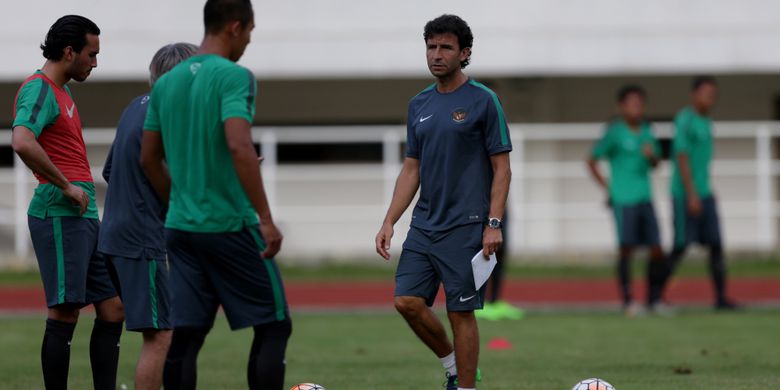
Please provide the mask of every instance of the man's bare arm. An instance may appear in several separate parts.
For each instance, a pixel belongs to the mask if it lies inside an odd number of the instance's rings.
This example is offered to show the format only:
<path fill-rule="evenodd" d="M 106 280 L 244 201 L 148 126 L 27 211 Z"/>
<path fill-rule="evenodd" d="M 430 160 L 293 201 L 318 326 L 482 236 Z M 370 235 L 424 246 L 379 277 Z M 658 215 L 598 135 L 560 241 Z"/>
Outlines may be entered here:
<path fill-rule="evenodd" d="M 239 118 L 229 118 L 224 123 L 224 130 L 228 149 L 232 157 L 237 176 L 254 209 L 260 218 L 261 232 L 268 248 L 263 252 L 263 258 L 273 258 L 281 248 L 283 237 L 275 225 L 264 188 L 257 155 L 251 136 L 251 125 L 247 120 Z"/>
<path fill-rule="evenodd" d="M 689 212 L 693 215 L 699 215 L 701 211 L 701 204 L 699 196 L 696 190 L 693 178 L 693 174 L 688 155 L 684 153 L 679 153 L 677 156 L 678 166 L 683 185 L 686 193 L 686 199 Z"/>
<path fill-rule="evenodd" d="M 387 260 L 390 258 L 389 250 L 393 233 L 393 226 L 412 202 L 420 184 L 419 160 L 414 158 L 406 157 L 396 182 L 391 202 L 379 232 L 376 237 L 375 242 L 377 253 Z"/>
<path fill-rule="evenodd" d="M 489 218 L 503 218 L 505 211 L 509 188 L 511 181 L 511 172 L 509 156 L 509 152 L 505 152 L 490 156 L 493 173 L 493 179 L 491 187 L 491 196 Z M 487 257 L 497 251 L 503 243 L 503 238 L 501 230 L 486 227 L 483 234 L 483 254 Z"/>
<path fill-rule="evenodd" d="M 31 130 L 23 126 L 17 126 L 13 129 L 12 140 L 12 147 L 14 151 L 30 169 L 38 174 L 51 184 L 61 189 L 64 195 L 80 207 L 80 215 L 85 213 L 89 203 L 89 197 L 81 188 L 69 182 L 65 176 L 53 163 L 40 144 Z"/>

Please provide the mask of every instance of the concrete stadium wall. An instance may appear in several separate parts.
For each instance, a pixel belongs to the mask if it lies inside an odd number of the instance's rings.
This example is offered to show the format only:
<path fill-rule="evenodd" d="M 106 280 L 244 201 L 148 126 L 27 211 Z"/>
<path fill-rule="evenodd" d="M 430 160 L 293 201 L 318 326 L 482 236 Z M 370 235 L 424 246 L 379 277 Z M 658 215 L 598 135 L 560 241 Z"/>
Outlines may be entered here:
<path fill-rule="evenodd" d="M 263 78 L 375 78 L 424 76 L 422 30 L 425 22 L 443 13 L 459 14 L 470 23 L 475 35 L 473 72 L 480 76 L 557 75 L 714 72 L 773 72 L 780 67 L 780 52 L 772 49 L 780 38 L 780 3 L 769 0 L 659 0 L 655 1 L 599 0 L 584 1 L 562 0 L 495 0 L 487 3 L 468 0 L 453 0 L 376 2 L 359 0 L 324 1 L 320 0 L 255 1 L 256 27 L 253 40 L 241 62 Z M 38 47 L 50 25 L 61 15 L 75 13 L 92 18 L 102 28 L 99 70 L 94 77 L 103 80 L 144 80 L 150 57 L 163 44 L 180 41 L 199 43 L 202 36 L 202 1 L 176 0 L 95 1 L 91 0 L 38 0 L 31 2 L 5 1 L 0 16 L 0 44 L 8 61 L 0 62 L 0 79 L 19 79 L 43 62 Z"/>

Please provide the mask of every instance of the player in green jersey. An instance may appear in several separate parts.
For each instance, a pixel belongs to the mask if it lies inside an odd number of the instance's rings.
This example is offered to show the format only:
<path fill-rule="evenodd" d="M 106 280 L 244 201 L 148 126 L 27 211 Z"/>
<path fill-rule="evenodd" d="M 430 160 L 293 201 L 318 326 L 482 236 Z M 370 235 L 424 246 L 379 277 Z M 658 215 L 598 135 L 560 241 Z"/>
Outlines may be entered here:
<path fill-rule="evenodd" d="M 660 243 L 659 231 L 652 200 L 650 174 L 660 158 L 660 149 L 649 124 L 643 121 L 646 93 L 640 86 L 628 85 L 618 91 L 618 106 L 620 117 L 609 123 L 603 137 L 594 146 L 588 165 L 594 179 L 608 194 L 608 202 L 613 210 L 619 247 L 618 277 L 624 310 L 627 315 L 634 315 L 641 309 L 633 301 L 630 284 L 630 258 L 636 247 L 645 246 L 650 250 L 647 272 L 648 290 L 647 303 L 649 308 L 654 309 L 660 298 L 661 288 L 666 269 L 665 260 Z M 609 184 L 601 172 L 597 162 L 602 159 L 609 160 L 611 171 Z"/>
<path fill-rule="evenodd" d="M 709 264 L 715 292 L 715 300 L 714 305 L 716 309 L 735 309 L 735 304 L 726 297 L 726 272 L 716 200 L 710 184 L 710 166 L 714 150 L 712 123 L 709 114 L 717 99 L 717 82 L 712 76 L 700 76 L 693 79 L 690 105 L 682 109 L 676 116 L 674 121 L 675 129 L 673 144 L 673 171 L 671 182 L 674 222 L 674 243 L 669 258 L 669 268 L 668 277 L 672 276 L 689 243 L 696 242 L 709 248 Z"/>
<path fill-rule="evenodd" d="M 96 251 L 100 225 L 95 200 L 95 190 L 82 133 L 82 123 L 68 85 L 69 80 L 85 81 L 96 66 L 100 47 L 98 26 L 87 18 L 77 15 L 66 15 L 57 20 L 49 29 L 41 49 L 46 60 L 42 68 L 24 82 L 15 99 L 12 146 L 14 150 L 40 181 L 28 209 L 28 225 L 46 295 L 48 310 L 41 352 L 44 386 L 48 389 L 67 389 L 71 342 L 81 309 L 90 304 L 94 306 L 96 316 L 90 342 L 90 358 L 94 387 L 98 389 L 115 389 L 120 339 L 124 316 L 121 303 L 113 286 L 104 260 Z"/>
<path fill-rule="evenodd" d="M 154 85 L 144 126 L 141 164 L 154 188 L 169 204 L 165 225 L 166 241 L 171 269 L 170 279 L 172 306 L 173 337 L 167 358 L 163 379 L 165 388 L 194 388 L 196 384 L 196 365 L 198 353 L 213 323 L 219 307 L 223 308 L 232 329 L 252 327 L 255 332 L 246 373 L 250 389 L 282 389 L 284 377 L 286 344 L 291 332 L 291 324 L 279 271 L 273 258 L 280 249 L 282 236 L 274 223 L 264 190 L 251 130 L 255 109 L 256 81 L 251 71 L 236 64 L 249 42 L 254 23 L 253 5 L 247 0 L 208 0 L 204 8 L 205 36 L 196 55 L 182 62 L 160 78 Z"/>

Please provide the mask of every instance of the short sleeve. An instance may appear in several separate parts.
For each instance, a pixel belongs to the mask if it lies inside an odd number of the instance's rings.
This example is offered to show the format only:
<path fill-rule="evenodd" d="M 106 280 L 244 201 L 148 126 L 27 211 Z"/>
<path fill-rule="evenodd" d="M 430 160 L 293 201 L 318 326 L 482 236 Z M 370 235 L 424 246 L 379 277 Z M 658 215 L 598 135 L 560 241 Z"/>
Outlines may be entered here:
<path fill-rule="evenodd" d="M 143 127 L 145 131 L 161 132 L 161 124 L 159 114 L 159 104 L 160 98 L 158 97 L 161 85 L 164 85 L 162 79 L 154 85 L 151 92 Z"/>
<path fill-rule="evenodd" d="M 220 91 L 221 99 L 221 119 L 223 122 L 230 118 L 240 118 L 245 119 L 251 124 L 253 120 L 255 113 L 256 81 L 253 74 L 248 70 L 240 66 L 237 66 L 226 69 L 224 73 Z"/>
<path fill-rule="evenodd" d="M 674 156 L 681 154 L 687 154 L 690 150 L 690 128 L 691 120 L 689 115 L 686 115 L 683 111 L 675 117 L 674 123 L 675 125 L 675 130 L 672 147 Z"/>
<path fill-rule="evenodd" d="M 487 107 L 485 126 L 485 148 L 490 156 L 512 150 L 511 141 L 503 108 L 497 95 L 491 92 Z"/>
<path fill-rule="evenodd" d="M 599 159 L 603 159 L 610 156 L 612 151 L 613 145 L 613 140 L 611 128 L 607 127 L 604 132 L 603 136 L 594 144 L 591 154 L 592 158 L 597 160 Z"/>
<path fill-rule="evenodd" d="M 419 146 L 414 127 L 414 114 L 411 101 L 408 108 L 407 119 L 407 135 L 405 155 L 411 158 L 418 159 L 420 158 L 419 151 Z"/>
<path fill-rule="evenodd" d="M 40 136 L 44 128 L 56 122 L 59 115 L 59 110 L 54 93 L 51 89 L 50 85 L 42 79 L 38 78 L 30 81 L 23 85 L 18 94 L 12 127 L 22 126 L 31 130 L 34 134 L 36 138 Z"/>

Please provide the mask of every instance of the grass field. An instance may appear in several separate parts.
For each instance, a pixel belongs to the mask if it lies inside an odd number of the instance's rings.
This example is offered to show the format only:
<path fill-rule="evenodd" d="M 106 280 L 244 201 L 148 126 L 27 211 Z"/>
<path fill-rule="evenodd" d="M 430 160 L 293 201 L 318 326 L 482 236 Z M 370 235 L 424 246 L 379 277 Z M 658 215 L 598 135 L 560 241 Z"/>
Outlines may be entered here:
<path fill-rule="evenodd" d="M 286 281 L 362 280 L 378 280 L 393 281 L 397 261 L 384 262 L 378 258 L 356 263 L 326 263 L 319 265 L 291 265 L 284 258 L 278 261 L 283 276 Z M 569 279 L 614 278 L 615 271 L 611 261 L 589 264 L 550 262 L 546 263 L 541 260 L 511 259 L 507 269 L 507 277 L 514 279 Z M 780 254 L 770 256 L 733 256 L 728 264 L 730 277 L 780 277 Z M 0 270 L 0 286 L 33 286 L 41 284 L 39 273 L 34 270 Z M 708 277 L 708 268 L 704 259 L 700 256 L 692 256 L 684 261 L 675 275 L 682 277 Z M 641 255 L 636 257 L 632 271 L 638 279 L 645 271 L 645 258 Z"/>
<path fill-rule="evenodd" d="M 620 390 L 635 389 L 780 389 L 780 351 L 777 336 L 780 311 L 748 311 L 740 313 L 714 313 L 707 311 L 688 311 L 672 318 L 650 317 L 627 319 L 616 313 L 530 313 L 522 322 L 480 322 L 483 346 L 492 337 L 505 337 L 514 344 L 514 349 L 505 351 L 482 350 L 481 366 L 485 379 L 479 389 L 570 389 L 578 380 L 594 376 L 604 377 Z M 294 332 L 288 351 L 287 387 L 299 382 L 317 382 L 330 389 L 441 389 L 443 374 L 438 360 L 416 340 L 398 315 L 389 313 L 294 313 Z M 40 317 L 0 317 L 0 389 L 24 389 L 41 388 L 39 352 L 43 321 Z M 252 333 L 248 330 L 229 333 L 224 318 L 219 318 L 203 349 L 199 362 L 199 389 L 246 389 L 244 368 Z M 87 347 L 92 318 L 84 316 L 73 343 L 70 388 L 79 389 L 91 388 Z M 132 389 L 132 373 L 140 344 L 140 335 L 128 333 L 123 335 L 119 381 Z"/>

